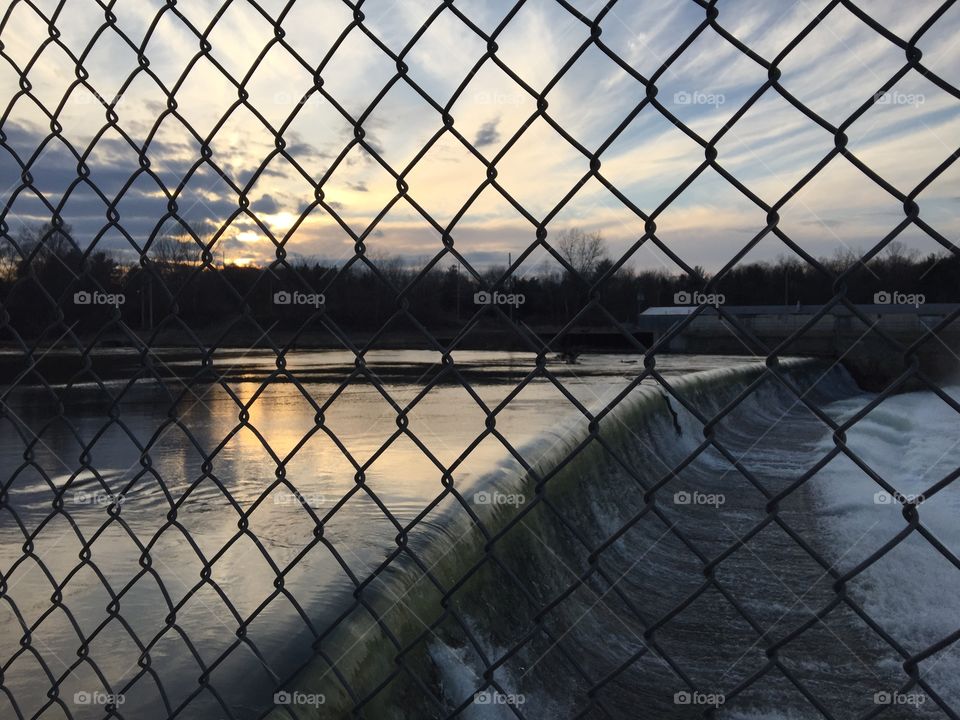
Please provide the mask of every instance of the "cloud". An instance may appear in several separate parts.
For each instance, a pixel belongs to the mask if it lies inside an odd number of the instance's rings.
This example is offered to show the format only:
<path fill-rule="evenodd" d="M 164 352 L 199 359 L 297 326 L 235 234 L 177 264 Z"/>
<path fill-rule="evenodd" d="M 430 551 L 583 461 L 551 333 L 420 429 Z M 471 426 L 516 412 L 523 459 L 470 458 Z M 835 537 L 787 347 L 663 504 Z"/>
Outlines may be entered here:
<path fill-rule="evenodd" d="M 413 257 L 430 255 L 442 247 L 440 231 L 403 198 L 397 203 L 397 182 L 376 159 L 356 145 L 353 122 L 361 121 L 367 143 L 409 182 L 408 198 L 444 225 L 449 222 L 458 247 L 482 264 L 522 251 L 536 240 L 531 220 L 490 186 L 475 199 L 488 174 L 472 151 L 497 160 L 497 182 L 537 221 L 550 216 L 549 232 L 574 224 L 604 233 L 615 253 L 642 235 L 643 222 L 610 189 L 591 179 L 563 208 L 556 207 L 589 171 L 589 154 L 602 149 L 600 173 L 629 202 L 657 218 L 666 242 L 689 262 L 718 268 L 748 240 L 755 214 L 762 226 L 766 214 L 712 169 L 661 208 L 704 162 L 703 147 L 649 104 L 635 114 L 647 94 L 643 84 L 595 47 L 589 47 L 556 84 L 550 81 L 589 36 L 589 27 L 553 0 L 529 0 L 499 35 L 497 59 L 538 92 L 547 87 L 548 115 L 577 141 L 571 144 L 542 119 L 530 122 L 536 106 L 532 94 L 489 58 L 475 69 L 487 44 L 446 8 L 409 51 L 407 77 L 396 77 L 396 64 L 358 28 L 348 30 L 353 17 L 348 10 L 296 3 L 284 20 L 287 42 L 313 68 L 337 45 L 323 73 L 323 90 L 296 104 L 313 84 L 313 71 L 281 45 L 273 45 L 249 78 L 250 103 L 274 129 L 284 128 L 285 151 L 308 176 L 278 156 L 274 138 L 254 112 L 237 104 L 236 88 L 208 63 L 199 63 L 176 92 L 177 114 L 167 114 L 165 94 L 116 33 L 101 33 L 85 66 L 96 91 L 108 97 L 135 74 L 117 109 L 120 129 L 148 147 L 149 173 L 140 167 L 136 150 L 113 129 L 102 135 L 104 110 L 82 86 L 75 89 L 60 116 L 63 139 L 88 160 L 91 181 L 112 201 L 121 191 L 120 224 L 137 242 L 168 220 L 167 198 L 186 178 L 176 213 L 207 235 L 229 223 L 229 234 L 260 232 L 239 209 L 237 193 L 200 156 L 200 142 L 210 142 L 214 161 L 253 202 L 252 209 L 279 238 L 316 196 L 321 183 L 324 199 L 357 235 L 366 233 L 382 252 Z M 840 6 L 779 62 L 782 87 L 836 126 L 903 66 L 902 51 Z M 847 150 L 906 195 L 953 152 L 960 127 L 960 101 L 910 70 L 893 89 L 905 97 L 922 93 L 924 102 L 871 108 L 846 128 Z M 717 163 L 762 202 L 771 205 L 785 197 L 835 146 L 833 134 L 771 89 L 716 140 Z M 868 248 L 888 232 L 901 204 L 843 157 L 836 157 L 781 208 L 782 228 L 815 254 L 843 243 Z M 767 70 L 708 27 L 679 57 L 657 75 L 658 101 L 707 142 L 767 80 Z M 49 117 L 22 96 L 2 122 L 5 143 L 29 169 L 35 187 L 84 238 L 93 238 L 108 225 L 104 200 L 76 176 L 77 157 L 49 133 Z M 602 20 L 604 44 L 648 79 L 704 19 L 697 4 L 651 0 L 615 6 Z M 813 10 L 800 2 L 787 11 L 763 0 L 745 0 L 721 11 L 718 23 L 769 61 L 809 22 Z M 238 6 L 219 21 L 212 54 L 237 78 L 252 63 L 274 31 L 262 17 Z M 197 51 L 197 37 L 167 12 L 144 51 L 169 90 Z M 0 147 L 0 217 L 10 226 L 47 221 L 51 212 L 23 186 L 19 163 Z M 354 241 L 335 219 L 316 209 L 292 234 L 287 247 L 305 256 L 339 257 Z M 922 217 L 946 237 L 957 237 L 960 173 L 949 167 L 917 197 Z M 397 53 L 435 9 L 429 0 L 410 0 L 370 17 L 368 28 Z M 919 39 L 918 46 L 948 82 L 958 82 L 950 67 L 960 67 L 960 46 L 950 44 L 960 29 L 960 15 L 946 13 Z M 74 79 L 52 45 L 31 68 L 30 79 L 44 108 L 54 109 Z M 13 13 L 21 31 L 7 39 L 6 53 L 22 67 L 49 37 L 46 25 L 20 4 Z M 925 1 L 915 14 L 898 13 L 896 0 L 875 0 L 870 13 L 908 38 L 936 8 Z M 86 12 L 60 15 L 63 43 L 82 50 L 102 24 Z M 138 44 L 156 14 L 145 5 L 117 8 L 120 27 Z M 490 33 L 514 4 L 490 0 L 460 10 Z M 0 58 L 0 106 L 19 93 L 16 71 Z M 201 27 L 220 7 L 212 0 L 196 0 L 188 14 Z M 242 249 L 270 261 L 272 243 L 247 241 Z M 420 96 L 421 88 L 455 120 L 447 132 L 440 111 Z M 112 230 L 100 242 L 120 250 L 128 242 Z M 724 98 L 722 103 L 675 102 L 698 94 Z M 583 0 L 580 12 L 595 16 L 603 3 Z M 232 116 L 207 138 L 227 110 Z"/>
<path fill-rule="evenodd" d="M 272 195 L 267 194 L 252 204 L 251 208 L 255 213 L 274 214 L 279 211 L 279 205 L 273 197 Z"/>
<path fill-rule="evenodd" d="M 479 148 L 495 144 L 500 141 L 500 134 L 498 129 L 499 119 L 487 122 L 480 127 L 473 141 L 474 145 Z"/>

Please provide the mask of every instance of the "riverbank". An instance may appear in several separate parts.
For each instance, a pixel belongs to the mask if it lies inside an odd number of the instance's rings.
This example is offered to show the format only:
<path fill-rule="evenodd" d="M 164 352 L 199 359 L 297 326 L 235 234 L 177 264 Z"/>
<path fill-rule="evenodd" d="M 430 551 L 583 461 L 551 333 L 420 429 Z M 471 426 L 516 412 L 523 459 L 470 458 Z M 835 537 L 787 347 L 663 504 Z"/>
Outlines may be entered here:
<path fill-rule="evenodd" d="M 93 345 L 92 351 L 69 346 L 65 340 L 55 347 L 45 344 L 32 345 L 29 358 L 21 346 L 10 342 L 0 343 L 0 382 L 25 384 L 83 382 L 127 379 L 140 374 L 174 380 L 213 381 L 247 353 L 334 350 L 356 352 L 420 350 L 439 353 L 449 349 L 460 351 L 492 350 L 530 354 L 544 352 L 549 360 L 558 365 L 591 354 L 613 353 L 635 355 L 638 366 L 643 364 L 644 350 L 654 343 L 653 337 L 616 328 L 580 328 L 556 338 L 557 328 L 516 327 L 492 324 L 475 326 L 464 332 L 462 328 L 444 328 L 427 333 L 398 328 L 380 333 L 351 331 L 339 337 L 324 329 L 312 329 L 304 332 L 251 326 L 233 329 L 209 328 L 192 337 L 177 328 L 129 336 L 110 331 L 97 338 L 81 338 L 85 346 Z M 818 336 L 804 337 L 778 349 L 777 357 L 813 357 L 840 362 L 863 389 L 878 393 L 893 383 L 915 364 L 934 383 L 960 378 L 960 333 L 949 329 L 929 338 L 906 355 L 877 333 L 858 333 L 826 343 Z M 685 333 L 682 343 L 657 344 L 656 355 L 720 355 L 764 360 L 766 349 L 778 347 L 778 338 L 768 338 L 764 346 L 745 342 L 726 328 L 722 334 Z M 391 368 L 389 363 L 377 367 L 379 377 L 405 379 L 412 371 L 403 364 Z M 350 363 L 323 372 L 331 378 L 347 376 L 355 367 L 352 357 Z M 898 392 L 926 389 L 919 379 L 913 376 L 899 387 Z M 894 337 L 908 349 L 917 337 Z M 204 369 L 204 358 L 209 353 L 218 366 Z M 239 371 L 228 374 L 227 380 L 241 379 Z M 458 368 L 468 374 L 474 369 L 458 363 Z M 312 379 L 298 372 L 298 379 Z"/>

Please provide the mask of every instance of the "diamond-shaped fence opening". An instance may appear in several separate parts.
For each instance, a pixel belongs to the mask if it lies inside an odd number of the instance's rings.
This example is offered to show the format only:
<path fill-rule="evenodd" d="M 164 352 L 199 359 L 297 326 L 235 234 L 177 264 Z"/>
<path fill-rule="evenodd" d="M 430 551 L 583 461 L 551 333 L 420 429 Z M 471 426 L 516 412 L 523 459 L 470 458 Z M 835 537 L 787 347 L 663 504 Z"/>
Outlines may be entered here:
<path fill-rule="evenodd" d="M 960 15 L 954 1 L 869 6 L 845 0 L 794 5 L 706 1 L 267 2 L 130 3 L 10 0 L 0 17 L 0 718 L 416 718 L 959 717 L 960 608 L 958 321 L 957 174 L 960 91 L 951 81 Z"/>

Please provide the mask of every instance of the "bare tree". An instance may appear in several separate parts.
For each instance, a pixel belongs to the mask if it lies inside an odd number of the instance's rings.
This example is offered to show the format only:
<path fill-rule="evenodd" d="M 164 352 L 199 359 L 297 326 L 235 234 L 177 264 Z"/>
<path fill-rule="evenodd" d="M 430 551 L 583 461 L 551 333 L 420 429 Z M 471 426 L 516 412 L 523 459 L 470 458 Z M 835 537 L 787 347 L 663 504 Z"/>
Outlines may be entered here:
<path fill-rule="evenodd" d="M 365 255 L 380 274 L 396 287 L 404 287 L 411 273 L 406 261 L 400 255 L 389 255 L 378 249 L 366 250 Z M 361 264 L 360 267 L 372 273 L 366 265 Z"/>
<path fill-rule="evenodd" d="M 0 279 L 10 278 L 14 276 L 20 260 L 20 257 L 11 241 L 10 240 L 0 241 Z"/>
<path fill-rule="evenodd" d="M 567 263 L 583 278 L 588 280 L 593 277 L 601 263 L 606 260 L 606 252 L 602 235 L 598 232 L 589 233 L 577 228 L 570 228 L 560 232 L 556 245 L 557 250 Z"/>
<path fill-rule="evenodd" d="M 894 240 L 885 247 L 882 254 L 888 262 L 894 265 L 905 265 L 914 264 L 919 254 L 918 250 L 914 248 L 908 248 L 906 244 L 899 240 Z"/>
<path fill-rule="evenodd" d="M 184 232 L 180 234 L 164 233 L 155 238 L 149 249 L 149 254 L 157 265 L 163 268 L 170 268 L 191 263 L 199 252 L 199 248 L 190 235 Z"/>
<path fill-rule="evenodd" d="M 829 258 L 820 258 L 820 262 L 830 271 L 836 273 L 843 273 L 859 263 L 861 258 L 860 254 L 851 248 L 844 246 L 835 249 L 833 256 Z"/>
<path fill-rule="evenodd" d="M 75 249 L 72 240 L 72 226 L 65 224 L 56 229 L 51 223 L 24 226 L 18 235 L 17 240 L 22 252 L 27 256 L 38 248 L 37 256 L 47 258 L 51 256 L 63 257 Z"/>
<path fill-rule="evenodd" d="M 807 263 L 799 257 L 793 254 L 789 254 L 781 253 L 773 263 L 766 263 L 769 267 L 785 271 L 794 272 L 800 272 L 804 270 L 808 267 Z"/>

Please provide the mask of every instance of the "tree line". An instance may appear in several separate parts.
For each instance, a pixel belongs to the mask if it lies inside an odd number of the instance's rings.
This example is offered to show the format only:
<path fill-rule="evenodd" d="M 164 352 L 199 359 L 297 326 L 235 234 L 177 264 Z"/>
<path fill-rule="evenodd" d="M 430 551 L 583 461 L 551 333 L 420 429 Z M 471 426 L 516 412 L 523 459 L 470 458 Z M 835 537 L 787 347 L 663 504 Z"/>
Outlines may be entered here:
<path fill-rule="evenodd" d="M 795 256 L 784 256 L 773 262 L 741 264 L 718 280 L 698 266 L 691 275 L 667 268 L 616 267 L 600 234 L 571 229 L 560 234 L 554 247 L 567 266 L 557 263 L 502 279 L 507 267 L 487 267 L 474 273 L 457 263 L 439 262 L 426 273 L 396 257 L 370 257 L 370 265 L 361 261 L 339 265 L 302 259 L 263 268 L 201 262 L 202 249 L 190 236 L 163 234 L 150 243 L 139 263 L 130 263 L 102 250 L 84 255 L 71 240 L 70 227 L 28 226 L 14 238 L 0 238 L 0 318 L 0 340 L 35 336 L 59 320 L 79 333 L 97 332 L 118 312 L 124 324 L 135 331 L 152 330 L 163 322 L 196 330 L 216 326 L 244 311 L 264 326 L 294 329 L 317 318 L 318 310 L 344 330 L 376 331 L 404 308 L 428 329 L 459 328 L 485 305 L 496 305 L 503 314 L 534 327 L 562 327 L 594 299 L 603 307 L 578 315 L 578 327 L 609 327 L 611 318 L 630 324 L 645 307 L 674 305 L 679 293 L 705 291 L 722 294 L 729 305 L 771 305 L 822 304 L 837 294 L 834 277 L 852 268 L 846 280 L 845 295 L 854 303 L 872 303 L 879 292 L 922 295 L 927 302 L 959 302 L 960 257 L 949 252 L 922 255 L 895 241 L 864 265 L 850 249 L 821 260 L 825 273 Z M 503 317 L 487 308 L 490 321 Z"/>

